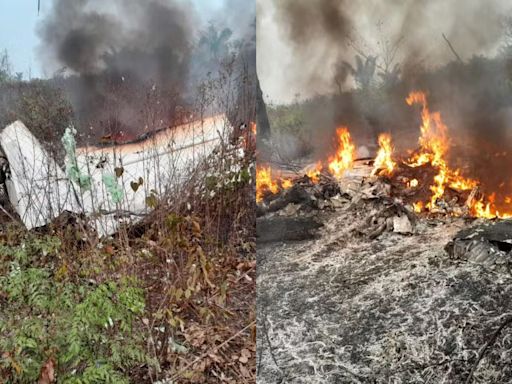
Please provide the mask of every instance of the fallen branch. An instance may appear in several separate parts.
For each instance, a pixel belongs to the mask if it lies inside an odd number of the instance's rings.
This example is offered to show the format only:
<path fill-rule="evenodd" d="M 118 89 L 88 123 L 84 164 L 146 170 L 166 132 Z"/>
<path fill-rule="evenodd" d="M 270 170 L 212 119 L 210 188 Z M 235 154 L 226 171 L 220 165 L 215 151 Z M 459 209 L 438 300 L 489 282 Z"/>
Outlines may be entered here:
<path fill-rule="evenodd" d="M 511 324 L 512 324 L 512 316 L 509 316 L 500 326 L 493 334 L 491 337 L 484 345 L 481 349 L 474 364 L 473 365 L 468 377 L 464 383 L 468 384 L 471 382 L 474 374 L 479 365 L 480 362 L 483 358 L 488 349 L 496 342 L 497 338 L 503 329 Z"/>
<path fill-rule="evenodd" d="M 99 212 L 102 215 L 116 215 L 119 217 L 129 217 L 133 216 L 138 217 L 146 217 L 149 215 L 146 213 L 137 213 L 132 211 L 126 210 L 115 210 L 107 211 L 109 210 L 100 209 Z"/>
<path fill-rule="evenodd" d="M 170 379 L 171 382 L 180 378 L 182 374 L 186 372 L 190 367 L 208 356 L 208 355 L 221 349 L 239 336 L 252 326 L 255 325 L 255 321 L 253 321 L 248 325 L 226 340 L 218 346 L 204 353 L 189 363 L 185 365 L 182 369 L 174 374 Z"/>
<path fill-rule="evenodd" d="M 370 231 L 367 235 L 370 240 L 373 240 L 379 237 L 379 236 L 385 232 L 387 226 L 385 221 L 384 223 L 383 223 L 374 229 Z"/>
<path fill-rule="evenodd" d="M 6 215 L 14 222 L 16 222 L 20 223 L 20 221 L 18 220 L 13 216 L 1 205 L 0 206 L 0 210 Z"/>

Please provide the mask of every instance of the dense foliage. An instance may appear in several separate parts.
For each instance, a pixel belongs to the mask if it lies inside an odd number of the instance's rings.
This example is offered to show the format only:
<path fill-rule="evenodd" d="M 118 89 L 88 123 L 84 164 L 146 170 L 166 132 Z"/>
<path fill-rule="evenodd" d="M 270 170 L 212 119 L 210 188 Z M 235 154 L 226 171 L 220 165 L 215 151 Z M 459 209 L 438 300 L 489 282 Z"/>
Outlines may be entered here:
<path fill-rule="evenodd" d="M 130 369 L 140 364 L 155 364 L 145 351 L 142 335 L 134 331 L 134 322 L 140 321 L 145 308 L 143 292 L 132 279 L 125 278 L 118 282 L 112 281 L 97 283 L 91 280 L 79 279 L 71 282 L 63 269 L 55 269 L 61 248 L 61 242 L 57 237 L 27 237 L 21 244 L 13 246 L 0 245 L 1 262 L 3 271 L 0 280 L 0 291 L 2 295 L 0 306 L 0 350 L 2 350 L 0 376 L 9 382 L 35 383 L 45 371 L 63 383 L 128 383 Z"/>

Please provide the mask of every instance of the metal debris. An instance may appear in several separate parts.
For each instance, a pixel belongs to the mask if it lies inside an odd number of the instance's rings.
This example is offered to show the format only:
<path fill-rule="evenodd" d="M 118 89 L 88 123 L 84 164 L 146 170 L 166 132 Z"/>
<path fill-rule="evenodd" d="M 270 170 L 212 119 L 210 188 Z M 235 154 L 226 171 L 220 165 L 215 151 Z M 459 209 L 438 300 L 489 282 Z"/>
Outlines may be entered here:
<path fill-rule="evenodd" d="M 480 224 L 463 230 L 456 234 L 453 240 L 448 243 L 445 249 L 452 258 L 457 259 L 465 260 L 489 266 L 500 266 L 507 265 L 512 262 L 512 221 L 500 221 L 500 222 Z"/>
<path fill-rule="evenodd" d="M 90 224 L 101 236 L 115 233 L 120 223 L 137 221 L 153 208 L 147 204 L 147 198 L 156 195 L 163 196 L 171 185 L 183 180 L 204 159 L 211 154 L 220 143 L 232 130 L 225 116 L 221 115 L 159 131 L 149 137 L 128 144 L 106 147 L 89 147 L 73 150 L 71 162 L 73 172 L 66 174 L 63 170 L 20 120 L 0 131 L 0 147 L 9 165 L 9 173 L 5 179 L 5 184 L 10 203 L 28 229 L 43 227 L 66 211 L 87 216 Z M 78 174 L 87 176 L 87 189 L 76 180 Z M 136 180 L 137 188 L 132 188 Z"/>

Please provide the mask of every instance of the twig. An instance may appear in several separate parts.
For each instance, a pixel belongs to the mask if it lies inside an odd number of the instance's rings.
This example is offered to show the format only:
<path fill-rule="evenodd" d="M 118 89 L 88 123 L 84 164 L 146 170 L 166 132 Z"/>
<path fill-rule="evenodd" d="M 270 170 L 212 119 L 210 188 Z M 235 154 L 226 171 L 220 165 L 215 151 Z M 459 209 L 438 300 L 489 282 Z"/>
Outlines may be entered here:
<path fill-rule="evenodd" d="M 467 384 L 471 382 L 474 374 L 479 365 L 480 362 L 483 358 L 488 349 L 496 342 L 497 338 L 503 329 L 512 323 L 512 316 L 509 316 L 492 335 L 490 339 L 486 342 L 482 348 L 481 348 L 477 358 L 465 382 Z"/>
<path fill-rule="evenodd" d="M 0 210 L 6 215 L 14 222 L 18 222 L 19 224 L 19 220 L 18 220 L 13 216 L 6 210 L 5 209 L 1 204 L 0 206 Z"/>
<path fill-rule="evenodd" d="M 379 237 L 385 231 L 387 226 L 386 222 L 384 222 L 376 228 L 375 228 L 368 233 L 367 235 L 370 240 L 373 240 Z"/>
<path fill-rule="evenodd" d="M 255 321 L 252 321 L 251 323 L 229 338 L 219 345 L 208 351 L 199 356 L 191 362 L 187 364 L 179 371 L 174 374 L 170 379 L 172 381 L 178 379 L 189 367 L 198 362 L 206 357 L 210 354 L 222 348 L 228 344 L 252 326 L 255 325 Z"/>
<path fill-rule="evenodd" d="M 265 312 L 263 322 L 263 328 L 267 344 L 269 349 L 269 353 L 275 365 L 279 370 L 281 373 L 281 380 L 278 382 L 283 382 L 284 379 L 288 376 L 284 370 L 280 367 L 274 354 L 273 349 L 268 332 L 267 323 L 267 314 L 265 310 Z"/>
<path fill-rule="evenodd" d="M 353 40 L 349 40 L 349 41 L 348 45 L 358 54 L 366 60 L 368 60 L 370 56 L 364 53 L 361 49 L 356 46 Z M 378 63 L 377 61 L 376 64 L 375 64 L 377 68 L 387 73 L 388 72 L 386 68 Z"/>
<path fill-rule="evenodd" d="M 108 210 L 100 209 L 99 212 L 102 215 L 109 215 L 114 214 L 120 217 L 128 217 L 132 216 L 141 217 L 146 217 L 149 215 L 145 213 L 137 213 L 132 211 L 119 209 L 117 210 Z"/>
<path fill-rule="evenodd" d="M 448 39 L 443 32 L 442 36 L 448 45 L 450 49 L 460 63 L 464 63 L 463 62 L 461 58 L 457 53 L 452 45 Z"/>

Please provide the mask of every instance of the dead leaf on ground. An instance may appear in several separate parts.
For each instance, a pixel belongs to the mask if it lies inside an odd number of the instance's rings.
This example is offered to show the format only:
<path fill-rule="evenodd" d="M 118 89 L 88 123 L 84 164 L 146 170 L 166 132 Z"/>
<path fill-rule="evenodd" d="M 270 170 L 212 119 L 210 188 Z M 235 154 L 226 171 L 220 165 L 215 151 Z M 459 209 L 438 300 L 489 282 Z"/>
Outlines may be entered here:
<path fill-rule="evenodd" d="M 245 365 L 241 364 L 239 364 L 239 368 L 240 372 L 241 373 L 243 377 L 247 378 L 251 378 L 252 376 L 251 372 L 250 371 Z"/>
<path fill-rule="evenodd" d="M 50 384 L 54 382 L 55 382 L 55 370 L 54 363 L 55 365 L 53 358 L 51 358 L 42 367 L 38 384 Z"/>

